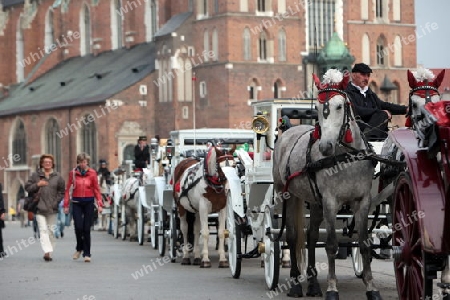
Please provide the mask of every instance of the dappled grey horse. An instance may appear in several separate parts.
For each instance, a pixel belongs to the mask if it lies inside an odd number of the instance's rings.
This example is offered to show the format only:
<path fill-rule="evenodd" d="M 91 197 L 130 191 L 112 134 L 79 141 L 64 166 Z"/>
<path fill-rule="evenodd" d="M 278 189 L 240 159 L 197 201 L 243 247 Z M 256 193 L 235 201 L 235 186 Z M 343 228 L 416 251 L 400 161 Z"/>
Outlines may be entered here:
<path fill-rule="evenodd" d="M 366 285 L 366 299 L 382 299 L 373 282 L 370 264 L 370 246 L 368 232 L 368 217 L 370 205 L 370 194 L 374 166 L 368 155 L 371 151 L 369 145 L 362 135 L 354 118 L 350 103 L 344 91 L 348 81 L 348 74 L 344 75 L 336 70 L 329 70 L 325 73 L 323 83 L 314 74 L 314 79 L 319 92 L 317 104 L 318 116 L 318 123 L 315 127 L 304 125 L 292 127 L 281 135 L 275 145 L 273 167 L 274 185 L 278 195 L 283 195 L 286 202 L 286 220 L 287 240 L 292 254 L 290 277 L 293 284 L 287 296 L 298 297 L 303 295 L 301 284 L 303 273 L 305 238 L 304 224 L 305 218 L 305 201 L 310 204 L 310 226 L 306 234 L 308 247 L 308 264 L 307 271 L 308 285 L 307 296 L 323 296 L 317 280 L 315 265 L 315 246 L 319 237 L 319 227 L 324 219 L 327 233 L 326 250 L 328 261 L 328 285 L 325 299 L 339 299 L 335 269 L 335 259 L 338 248 L 338 241 L 336 233 L 336 216 L 339 209 L 345 204 L 349 205 L 355 214 L 355 229 L 353 233 L 358 234 L 360 249 L 363 259 L 363 280 Z"/>

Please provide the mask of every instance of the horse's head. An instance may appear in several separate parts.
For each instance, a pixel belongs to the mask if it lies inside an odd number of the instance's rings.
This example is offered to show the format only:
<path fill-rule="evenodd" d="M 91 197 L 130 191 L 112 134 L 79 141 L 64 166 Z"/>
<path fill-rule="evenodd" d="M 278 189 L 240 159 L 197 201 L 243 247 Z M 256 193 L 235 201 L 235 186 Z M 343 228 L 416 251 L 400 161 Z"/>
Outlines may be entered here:
<path fill-rule="evenodd" d="M 220 167 L 229 166 L 234 166 L 235 163 L 233 155 L 232 155 L 235 150 L 235 146 L 229 151 L 227 151 L 222 148 L 214 146 L 211 146 L 209 149 L 207 154 L 205 158 L 205 172 L 208 177 L 215 177 L 220 183 L 226 180 L 225 176 Z"/>
<path fill-rule="evenodd" d="M 409 115 L 406 126 L 410 127 L 412 125 L 411 121 L 416 122 L 421 115 L 421 108 L 427 103 L 432 102 L 436 102 L 440 101 L 440 95 L 438 91 L 439 86 L 440 86 L 445 74 L 445 70 L 442 70 L 436 77 L 431 70 L 423 68 L 419 68 L 415 71 L 408 70 L 408 79 L 409 85 L 411 89 L 409 96 Z"/>
<path fill-rule="evenodd" d="M 317 109 L 318 111 L 318 122 L 313 134 L 314 138 L 319 139 L 319 149 L 323 156 L 333 155 L 335 152 L 336 144 L 343 143 L 349 144 L 353 142 L 352 130 L 355 126 L 350 102 L 347 97 L 345 89 L 349 81 L 349 76 L 335 69 L 330 69 L 325 73 L 323 83 L 319 79 L 314 73 L 313 77 L 315 84 L 318 89 Z"/>

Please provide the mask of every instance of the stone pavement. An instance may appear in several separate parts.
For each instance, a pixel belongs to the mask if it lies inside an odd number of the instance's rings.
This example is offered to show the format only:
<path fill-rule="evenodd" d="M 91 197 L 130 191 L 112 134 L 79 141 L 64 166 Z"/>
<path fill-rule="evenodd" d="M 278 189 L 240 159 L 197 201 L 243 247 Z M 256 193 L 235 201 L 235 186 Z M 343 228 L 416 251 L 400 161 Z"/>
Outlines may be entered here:
<path fill-rule="evenodd" d="M 3 232 L 5 249 L 9 255 L 0 261 L 0 300 L 12 299 L 63 300 L 142 299 L 193 299 L 197 300 L 208 299 L 220 300 L 239 299 L 287 299 L 285 289 L 278 295 L 269 293 L 265 285 L 264 270 L 260 268 L 260 259 L 243 260 L 241 279 L 233 279 L 229 269 L 218 269 L 218 253 L 210 246 L 211 269 L 201 269 L 196 266 L 181 266 L 179 262 L 171 264 L 168 255 L 162 258 L 147 242 L 142 246 L 132 242 L 115 239 L 104 231 L 92 231 L 92 263 L 85 263 L 81 258 L 75 261 L 71 258 L 75 250 L 75 240 L 73 227 L 66 227 L 64 238 L 57 239 L 52 262 L 45 262 L 39 242 L 34 236 L 31 228 L 20 228 L 19 222 L 8 222 Z M 365 290 L 362 281 L 354 276 L 350 259 L 337 261 L 337 270 L 341 295 L 341 299 L 365 299 Z M 372 265 L 375 277 L 384 299 L 397 299 L 392 261 L 377 261 Z M 287 284 L 289 269 L 281 269 L 280 274 L 280 284 Z M 326 271 L 319 273 L 319 279 L 323 292 L 326 288 Z M 319 262 L 327 262 L 322 248 L 317 254 Z"/>

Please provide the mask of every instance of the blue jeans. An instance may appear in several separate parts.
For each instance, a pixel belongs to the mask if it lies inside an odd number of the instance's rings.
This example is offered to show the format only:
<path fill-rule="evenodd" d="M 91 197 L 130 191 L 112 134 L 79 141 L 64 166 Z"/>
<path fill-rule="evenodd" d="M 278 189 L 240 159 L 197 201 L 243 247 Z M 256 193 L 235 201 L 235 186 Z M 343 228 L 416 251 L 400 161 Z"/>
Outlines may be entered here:
<path fill-rule="evenodd" d="M 62 207 L 61 206 L 58 210 L 57 220 L 56 225 L 55 236 L 58 238 L 63 236 L 64 229 L 66 220 L 66 216 L 64 212 L 64 208 Z"/>
<path fill-rule="evenodd" d="M 91 228 L 93 222 L 94 206 L 94 201 L 82 201 L 78 202 L 72 202 L 72 209 L 74 224 L 76 239 L 76 251 L 83 251 L 83 257 L 91 257 L 90 249 L 91 243 L 91 238 L 90 234 Z"/>

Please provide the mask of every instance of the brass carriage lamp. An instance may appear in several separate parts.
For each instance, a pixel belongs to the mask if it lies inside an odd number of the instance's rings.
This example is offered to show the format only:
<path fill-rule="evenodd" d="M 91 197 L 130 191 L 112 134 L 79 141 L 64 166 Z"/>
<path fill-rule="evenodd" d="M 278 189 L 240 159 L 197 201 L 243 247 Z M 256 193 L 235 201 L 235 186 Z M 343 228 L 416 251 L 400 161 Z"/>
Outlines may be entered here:
<path fill-rule="evenodd" d="M 260 150 L 260 144 L 261 136 L 269 130 L 269 122 L 262 112 L 258 112 L 256 116 L 253 118 L 252 125 L 252 129 L 257 135 L 257 140 L 256 151 L 259 152 Z"/>
<path fill-rule="evenodd" d="M 262 112 L 258 112 L 256 116 L 253 118 L 252 125 L 252 129 L 255 133 L 260 134 L 262 134 L 268 131 L 269 127 L 269 123 L 267 119 L 263 114 Z"/>

